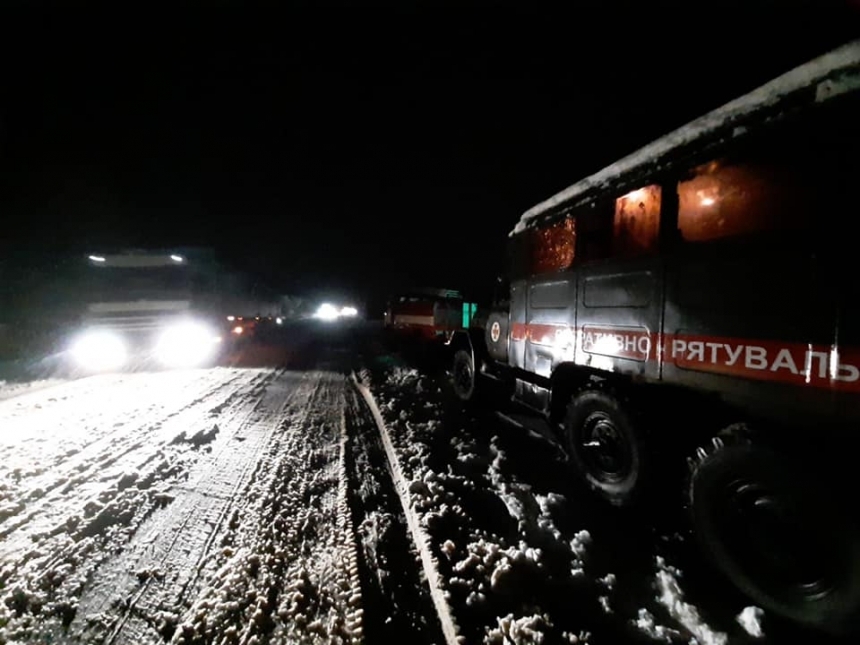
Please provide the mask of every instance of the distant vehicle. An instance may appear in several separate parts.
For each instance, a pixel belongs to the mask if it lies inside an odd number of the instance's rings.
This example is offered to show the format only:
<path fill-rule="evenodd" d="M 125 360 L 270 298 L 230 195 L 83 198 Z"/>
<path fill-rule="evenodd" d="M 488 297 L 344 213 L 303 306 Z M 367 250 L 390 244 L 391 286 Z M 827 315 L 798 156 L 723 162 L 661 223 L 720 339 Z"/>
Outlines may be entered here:
<path fill-rule="evenodd" d="M 260 315 L 242 316 L 235 316 L 231 315 L 227 317 L 227 325 L 226 330 L 229 335 L 230 344 L 236 345 L 245 342 L 258 339 L 277 326 L 282 325 L 284 319 L 279 316 L 264 316 Z"/>
<path fill-rule="evenodd" d="M 358 319 L 359 312 L 356 307 L 348 305 L 337 305 L 327 302 L 323 302 L 317 308 L 312 317 L 318 320 L 331 322 L 341 320 L 349 321 Z"/>
<path fill-rule="evenodd" d="M 132 251 L 114 254 L 93 254 L 84 259 L 80 288 L 83 309 L 79 326 L 70 346 L 70 355 L 78 367 L 88 371 L 117 370 L 140 364 L 150 364 L 165 367 L 191 367 L 205 364 L 217 357 L 223 335 L 215 276 L 212 265 L 204 255 L 173 252 Z"/>
<path fill-rule="evenodd" d="M 452 389 L 462 401 L 472 401 L 488 383 L 501 384 L 514 399 L 545 415 L 563 443 L 582 482 L 612 505 L 632 505 L 687 456 L 689 467 L 685 496 L 702 549 L 731 582 L 760 606 L 804 624 L 830 632 L 852 632 L 860 626 L 860 516 L 857 505 L 860 434 L 860 282 L 857 278 L 855 223 L 860 156 L 860 40 L 794 70 L 666 136 L 528 210 L 510 235 L 509 288 L 500 293 L 484 324 L 453 334 L 450 344 Z"/>
<path fill-rule="evenodd" d="M 455 331 L 467 328 L 478 307 L 475 303 L 467 302 L 459 291 L 447 289 L 416 288 L 394 296 L 388 302 L 384 318 L 384 327 L 390 336 L 401 339 L 424 341 L 445 340 Z"/>

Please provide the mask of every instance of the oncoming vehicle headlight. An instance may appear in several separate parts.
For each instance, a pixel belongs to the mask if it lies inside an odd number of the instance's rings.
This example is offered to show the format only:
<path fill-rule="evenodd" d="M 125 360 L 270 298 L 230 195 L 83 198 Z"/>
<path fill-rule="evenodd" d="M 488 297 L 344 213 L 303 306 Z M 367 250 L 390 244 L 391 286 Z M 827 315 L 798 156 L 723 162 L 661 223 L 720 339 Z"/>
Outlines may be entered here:
<path fill-rule="evenodd" d="M 84 369 L 96 371 L 105 371 L 117 369 L 123 366 L 127 359 L 127 347 L 120 336 L 109 331 L 93 330 L 82 334 L 72 345 L 71 352 L 78 365 Z"/>
<path fill-rule="evenodd" d="M 317 319 L 329 321 L 337 320 L 341 312 L 334 306 L 328 303 L 323 303 L 318 308 L 314 315 Z"/>
<path fill-rule="evenodd" d="M 204 324 L 194 322 L 176 323 L 166 329 L 158 339 L 155 349 L 156 359 L 162 364 L 172 367 L 195 367 L 204 363 L 214 355 L 220 338 L 214 331 Z"/>

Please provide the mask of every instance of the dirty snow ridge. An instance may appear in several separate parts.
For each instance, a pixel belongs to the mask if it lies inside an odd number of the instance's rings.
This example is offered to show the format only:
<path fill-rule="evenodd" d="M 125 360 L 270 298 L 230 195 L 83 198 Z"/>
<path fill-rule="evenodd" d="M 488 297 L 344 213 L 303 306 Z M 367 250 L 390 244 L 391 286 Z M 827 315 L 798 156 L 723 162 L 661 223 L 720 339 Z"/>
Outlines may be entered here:
<path fill-rule="evenodd" d="M 25 382 L 19 382 L 0 380 L 0 401 L 1 401 L 35 392 L 66 383 L 65 379 L 54 378 L 35 381 Z"/>
<path fill-rule="evenodd" d="M 431 597 L 438 616 L 447 645 L 459 645 L 458 630 L 449 605 L 445 597 L 438 568 L 429 547 L 429 538 L 421 526 L 420 521 L 411 508 L 408 486 L 403 476 L 400 464 L 380 411 L 370 390 L 353 373 L 352 378 L 355 385 L 368 405 L 380 433 L 394 483 L 414 542 L 418 550 L 429 588 Z"/>

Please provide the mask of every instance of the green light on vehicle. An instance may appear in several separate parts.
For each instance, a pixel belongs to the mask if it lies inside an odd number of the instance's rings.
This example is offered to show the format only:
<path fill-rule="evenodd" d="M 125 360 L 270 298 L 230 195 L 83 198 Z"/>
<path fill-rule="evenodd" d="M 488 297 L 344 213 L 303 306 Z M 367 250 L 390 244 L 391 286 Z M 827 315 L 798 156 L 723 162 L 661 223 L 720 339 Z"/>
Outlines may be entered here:
<path fill-rule="evenodd" d="M 462 304 L 462 324 L 463 328 L 468 328 L 472 319 L 476 313 L 477 307 L 477 303 L 467 303 Z"/>

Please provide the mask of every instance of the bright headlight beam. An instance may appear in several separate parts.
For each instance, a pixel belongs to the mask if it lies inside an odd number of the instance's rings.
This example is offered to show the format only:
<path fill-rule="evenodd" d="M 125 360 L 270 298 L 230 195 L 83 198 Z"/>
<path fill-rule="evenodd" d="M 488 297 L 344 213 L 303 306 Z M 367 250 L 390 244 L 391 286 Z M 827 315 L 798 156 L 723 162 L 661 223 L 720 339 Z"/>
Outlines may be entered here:
<path fill-rule="evenodd" d="M 155 350 L 156 357 L 161 364 L 172 367 L 196 367 L 201 365 L 213 356 L 217 347 L 217 335 L 205 325 L 193 322 L 179 323 L 166 329 L 159 338 Z"/>
<path fill-rule="evenodd" d="M 87 370 L 96 371 L 108 371 L 117 369 L 123 366 L 127 359 L 127 350 L 124 342 L 119 336 L 111 332 L 98 330 L 85 333 L 76 340 L 71 349 L 72 355 L 79 366 Z"/>
<path fill-rule="evenodd" d="M 337 319 L 341 312 L 334 306 L 328 303 L 322 303 L 315 314 L 315 317 L 319 319 L 328 321 Z"/>
<path fill-rule="evenodd" d="M 93 255 L 89 255 L 88 257 L 91 261 L 101 263 L 105 262 L 106 260 L 103 256 Z"/>
<path fill-rule="evenodd" d="M 170 259 L 174 261 L 174 262 L 181 263 L 185 260 L 184 259 L 181 255 L 172 254 L 171 256 L 170 254 Z"/>
<path fill-rule="evenodd" d="M 342 308 L 339 315 L 346 316 L 350 316 L 348 317 L 356 316 L 358 312 L 356 308 L 347 306 Z"/>

